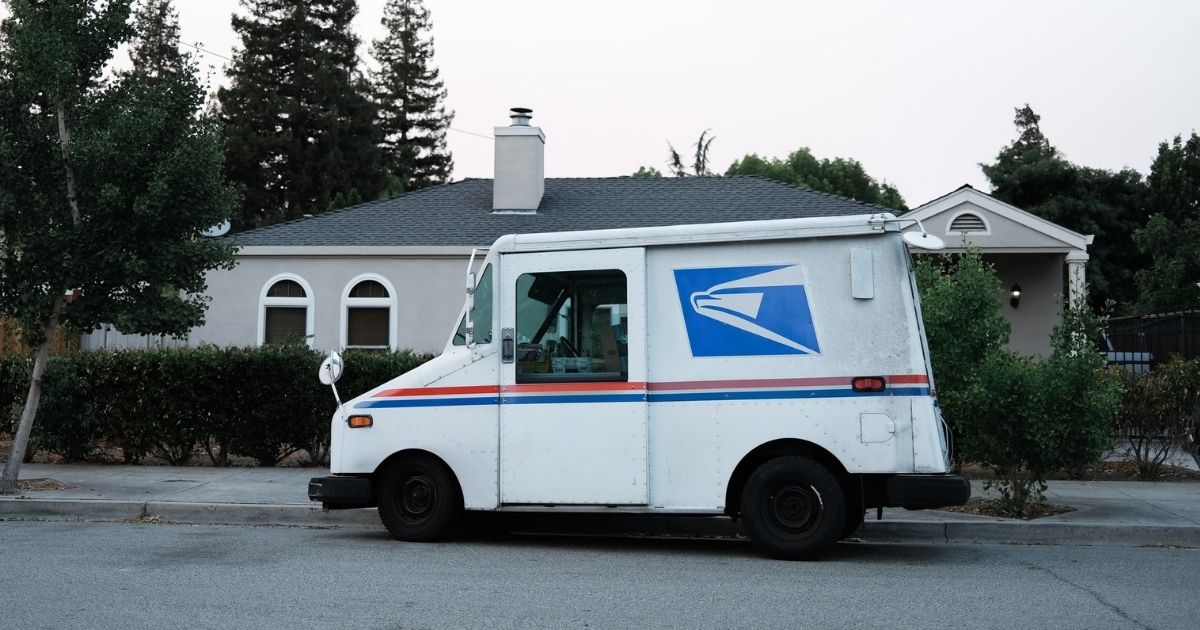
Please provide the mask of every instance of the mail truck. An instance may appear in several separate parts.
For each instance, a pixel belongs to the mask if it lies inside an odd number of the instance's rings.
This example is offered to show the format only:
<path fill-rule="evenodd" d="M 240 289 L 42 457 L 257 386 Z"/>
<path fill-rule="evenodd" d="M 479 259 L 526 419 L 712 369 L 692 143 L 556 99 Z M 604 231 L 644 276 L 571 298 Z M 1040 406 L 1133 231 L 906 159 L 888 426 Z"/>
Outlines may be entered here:
<path fill-rule="evenodd" d="M 426 541 L 445 537 L 466 511 L 721 515 L 741 520 L 751 541 L 772 557 L 795 559 L 819 554 L 860 527 L 866 509 L 890 505 L 918 509 L 965 503 L 970 484 L 949 472 L 949 438 L 939 412 L 911 261 L 902 236 L 901 221 L 890 214 L 850 216 L 503 236 L 468 275 L 466 302 L 440 356 L 341 405 L 331 422 L 331 476 L 311 480 L 309 497 L 330 509 L 377 507 L 384 525 L 399 540 Z M 324 382 L 335 381 L 341 361 L 335 354 L 322 366 Z"/>

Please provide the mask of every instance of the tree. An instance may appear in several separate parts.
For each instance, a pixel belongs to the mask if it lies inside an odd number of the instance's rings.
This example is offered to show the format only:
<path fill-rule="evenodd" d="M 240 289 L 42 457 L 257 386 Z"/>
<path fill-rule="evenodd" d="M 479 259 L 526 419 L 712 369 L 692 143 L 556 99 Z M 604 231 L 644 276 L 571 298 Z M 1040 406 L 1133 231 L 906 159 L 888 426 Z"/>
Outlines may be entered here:
<path fill-rule="evenodd" d="M 1143 200 L 1146 189 L 1140 174 L 1130 168 L 1115 172 L 1073 165 L 1049 142 L 1040 129 L 1040 118 L 1028 104 L 1015 110 L 1014 122 L 1019 137 L 1001 150 L 993 163 L 980 165 L 993 188 L 992 196 L 1074 231 L 1095 236 L 1088 265 L 1089 303 L 1098 311 L 1112 300 L 1120 311 L 1130 311 L 1136 299 L 1135 273 L 1150 262 L 1133 244 L 1132 233 L 1145 223 L 1146 217 Z"/>
<path fill-rule="evenodd" d="M 355 0 L 240 0 L 247 16 L 235 15 L 231 25 L 242 40 L 228 73 L 231 84 L 218 92 L 220 117 L 225 129 L 227 173 L 241 187 L 245 199 L 235 221 L 239 230 L 326 211 L 339 193 L 349 196 L 354 189 L 362 198 L 375 199 L 385 184 L 379 146 L 381 136 L 366 80 L 357 74 L 357 38 L 350 29 L 357 10 Z"/>
<path fill-rule="evenodd" d="M 1200 137 L 1194 131 L 1185 142 L 1181 136 L 1176 136 L 1171 143 L 1160 143 L 1159 152 L 1151 167 L 1147 205 L 1152 218 L 1133 235 L 1140 250 L 1152 260 L 1151 264 L 1137 274 L 1137 283 L 1142 292 L 1139 307 L 1145 309 L 1159 309 L 1171 307 L 1200 308 Z"/>
<path fill-rule="evenodd" d="M 901 212 L 907 210 L 904 200 L 896 188 L 885 182 L 879 182 L 865 172 L 865 168 L 856 160 L 843 158 L 817 159 L 806 146 L 788 155 L 786 160 L 775 158 L 767 159 L 755 154 L 749 154 L 734 162 L 726 171 L 725 176 L 755 175 L 796 186 L 800 186 L 894 209 Z"/>
<path fill-rule="evenodd" d="M 715 140 L 715 136 L 707 136 L 711 130 L 706 130 L 700 134 L 698 141 L 693 146 L 695 151 L 690 173 L 683 163 L 683 158 L 673 146 L 668 142 L 669 152 L 668 167 L 674 177 L 703 176 L 712 176 L 713 174 L 708 167 L 708 154 L 711 143 Z"/>
<path fill-rule="evenodd" d="M 177 13 L 170 0 L 144 0 L 135 17 L 135 29 L 137 36 L 130 53 L 131 73 L 152 77 L 157 77 L 169 73 L 178 73 L 187 71 L 187 57 L 178 51 L 180 35 Z"/>
<path fill-rule="evenodd" d="M 386 32 L 385 38 L 373 41 L 372 52 L 380 67 L 372 76 L 372 87 L 377 108 L 379 126 L 383 133 L 382 146 L 385 167 L 388 173 L 398 179 L 403 190 L 412 190 L 449 181 L 453 163 L 446 145 L 446 135 L 455 114 L 445 110 L 444 101 L 447 94 L 436 67 L 432 65 L 434 49 L 433 38 L 427 35 L 430 28 L 429 12 L 420 0 L 388 0 L 381 22 Z"/>
<path fill-rule="evenodd" d="M 10 0 L 11 15 L 0 24 L 0 161 L 6 165 L 0 172 L 0 314 L 15 320 L 30 345 L 37 347 L 28 391 L 0 486 L 0 490 L 14 488 L 38 407 L 52 337 L 59 328 L 88 333 L 108 321 L 125 333 L 182 335 L 203 321 L 206 270 L 231 264 L 232 248 L 201 237 L 202 230 L 229 218 L 236 201 L 235 192 L 221 176 L 223 158 L 217 126 L 199 111 L 204 96 L 189 58 L 155 68 L 140 67 L 107 79 L 102 73 L 117 47 L 131 38 L 130 0 L 95 3 L 88 0 Z M 153 46 L 139 38 L 133 50 L 146 51 Z"/>
<path fill-rule="evenodd" d="M 632 177 L 639 178 L 660 178 L 664 176 L 657 168 L 644 166 L 640 166 L 632 175 Z"/>

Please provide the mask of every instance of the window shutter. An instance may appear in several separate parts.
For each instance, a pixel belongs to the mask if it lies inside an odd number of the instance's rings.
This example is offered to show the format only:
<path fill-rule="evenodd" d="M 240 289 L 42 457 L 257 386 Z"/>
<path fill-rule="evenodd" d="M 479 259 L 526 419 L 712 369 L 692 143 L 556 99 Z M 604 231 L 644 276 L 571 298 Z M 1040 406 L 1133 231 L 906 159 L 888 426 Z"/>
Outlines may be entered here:
<path fill-rule="evenodd" d="M 307 307 L 266 307 L 266 316 L 264 336 L 264 342 L 268 344 L 300 340 L 306 338 L 307 328 Z"/>
<path fill-rule="evenodd" d="M 352 307 L 348 309 L 347 332 L 347 346 L 390 347 L 389 328 L 390 308 Z"/>

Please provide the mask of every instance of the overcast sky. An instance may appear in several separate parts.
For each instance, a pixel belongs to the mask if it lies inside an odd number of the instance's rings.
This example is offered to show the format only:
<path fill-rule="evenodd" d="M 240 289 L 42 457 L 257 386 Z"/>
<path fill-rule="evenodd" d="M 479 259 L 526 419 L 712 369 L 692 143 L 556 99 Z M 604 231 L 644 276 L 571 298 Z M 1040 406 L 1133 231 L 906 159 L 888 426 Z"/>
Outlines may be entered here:
<path fill-rule="evenodd" d="M 978 166 L 1013 139 L 1012 108 L 1028 101 L 1041 116 L 1043 131 L 1073 162 L 1110 169 L 1130 167 L 1146 173 L 1160 142 L 1200 126 L 1200 1 L 847 1 L 771 0 L 707 1 L 429 0 L 438 65 L 456 118 L 448 141 L 455 161 L 454 178 L 491 177 L 493 154 L 490 138 L 494 126 L 508 124 L 508 107 L 527 106 L 546 135 L 546 175 L 553 177 L 626 175 L 644 163 L 664 170 L 668 140 L 681 150 L 690 147 L 702 130 L 712 129 L 711 163 L 721 171 L 748 151 L 778 158 L 806 145 L 819 157 L 853 157 L 874 176 L 894 183 L 913 207 L 967 183 L 988 190 Z M 237 43 L 229 23 L 238 0 L 176 0 L 184 39 L 227 57 Z M 382 0 L 359 0 L 358 32 L 365 44 L 381 35 Z M 201 55 L 219 74 L 225 60 Z"/>

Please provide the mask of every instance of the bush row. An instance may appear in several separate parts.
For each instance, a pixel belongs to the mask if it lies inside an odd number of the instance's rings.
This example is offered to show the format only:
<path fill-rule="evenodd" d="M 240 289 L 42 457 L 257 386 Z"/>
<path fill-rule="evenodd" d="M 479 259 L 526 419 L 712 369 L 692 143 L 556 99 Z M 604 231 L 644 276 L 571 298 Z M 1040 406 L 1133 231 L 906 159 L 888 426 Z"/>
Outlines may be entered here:
<path fill-rule="evenodd" d="M 317 374 L 323 355 L 300 344 L 247 349 L 210 347 L 76 353 L 52 358 L 46 372 L 42 398 L 31 436 L 30 454 L 40 450 L 58 454 L 71 461 L 85 458 L 100 445 L 120 448 L 126 463 L 136 463 L 149 454 L 176 465 L 187 462 L 199 446 L 215 465 L 228 465 L 230 456 L 252 457 L 262 466 L 271 466 L 298 451 L 307 451 L 310 462 L 322 462 L 328 454 L 329 422 L 336 405 L 329 388 L 318 383 Z M 431 355 L 350 351 L 345 353 L 346 369 L 337 387 L 345 401 L 427 361 Z M 26 357 L 0 357 L 0 414 L 0 426 L 14 432 L 29 385 L 32 360 Z"/>

